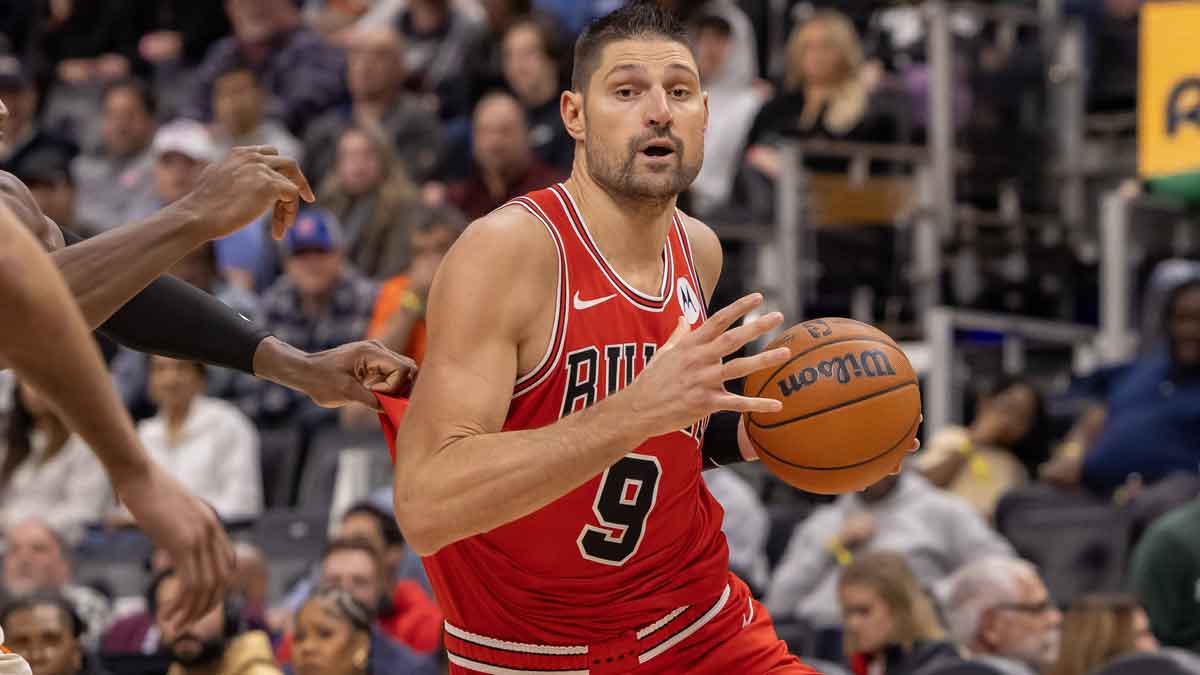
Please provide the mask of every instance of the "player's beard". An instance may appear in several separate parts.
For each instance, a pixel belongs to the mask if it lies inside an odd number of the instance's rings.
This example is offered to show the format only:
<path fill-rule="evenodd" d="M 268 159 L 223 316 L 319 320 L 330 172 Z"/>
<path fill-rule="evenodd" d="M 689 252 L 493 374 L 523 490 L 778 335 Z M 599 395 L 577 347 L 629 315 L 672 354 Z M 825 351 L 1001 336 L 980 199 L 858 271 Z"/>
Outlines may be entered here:
<path fill-rule="evenodd" d="M 593 137 L 589 129 L 585 146 L 589 175 L 603 188 L 614 195 L 638 200 L 665 201 L 674 197 L 686 190 L 699 174 L 701 161 L 688 161 L 684 141 L 667 129 L 661 128 L 631 139 L 620 157 Z M 638 171 L 636 164 L 641 154 L 640 149 L 650 142 L 664 137 L 674 143 L 674 151 L 671 157 L 674 166 L 667 170 L 655 173 L 648 170 Z M 701 157 L 703 150 L 703 139 L 701 142 Z"/>

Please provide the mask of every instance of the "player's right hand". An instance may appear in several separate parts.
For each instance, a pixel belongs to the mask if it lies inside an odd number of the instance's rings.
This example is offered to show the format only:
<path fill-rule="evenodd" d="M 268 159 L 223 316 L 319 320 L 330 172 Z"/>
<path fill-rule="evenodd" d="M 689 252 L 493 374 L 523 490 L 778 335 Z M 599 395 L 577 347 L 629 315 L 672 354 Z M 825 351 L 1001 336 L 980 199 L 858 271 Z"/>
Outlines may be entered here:
<path fill-rule="evenodd" d="M 693 331 L 681 316 L 679 325 L 666 344 L 658 350 L 646 368 L 620 396 L 629 408 L 629 423 L 636 426 L 648 437 L 683 429 L 708 415 L 721 410 L 744 412 L 772 413 L 781 410 L 782 404 L 775 399 L 749 397 L 732 394 L 725 389 L 725 382 L 743 377 L 761 369 L 780 365 L 790 357 L 790 349 L 780 348 L 723 362 L 723 358 L 779 326 L 784 318 L 779 312 L 772 312 L 736 328 L 729 327 L 763 302 L 761 294 L 755 293 L 746 296 L 719 311 Z"/>
<path fill-rule="evenodd" d="M 179 629 L 199 619 L 212 609 L 223 596 L 234 572 L 234 551 L 213 509 L 202 501 L 187 492 L 181 484 L 154 463 L 147 463 L 142 471 L 129 475 L 113 475 L 114 489 L 124 505 L 132 513 L 140 527 L 156 545 L 166 550 L 183 585 L 183 592 L 172 606 L 165 607 L 165 621 L 173 627 Z"/>
<path fill-rule="evenodd" d="M 301 199 L 313 203 L 315 195 L 295 160 L 282 156 L 271 146 L 235 147 L 221 162 L 210 165 L 203 171 L 195 188 L 178 202 L 179 206 L 194 214 L 204 226 L 207 239 L 218 239 L 241 229 L 268 210 L 272 210 L 272 234 L 279 240 L 294 221 Z"/>

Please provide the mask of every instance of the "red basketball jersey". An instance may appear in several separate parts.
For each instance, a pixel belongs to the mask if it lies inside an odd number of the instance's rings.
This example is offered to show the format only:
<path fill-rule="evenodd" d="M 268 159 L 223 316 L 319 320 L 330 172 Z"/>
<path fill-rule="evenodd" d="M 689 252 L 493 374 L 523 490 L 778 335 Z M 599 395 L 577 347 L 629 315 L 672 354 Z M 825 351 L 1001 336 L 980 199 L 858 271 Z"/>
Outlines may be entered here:
<path fill-rule="evenodd" d="M 594 643 L 649 624 L 684 605 L 712 604 L 727 586 L 728 550 L 721 528 L 723 511 L 702 482 L 700 448 L 704 422 L 695 427 L 648 439 L 604 472 L 540 510 L 491 531 L 456 542 L 425 559 L 425 566 L 448 623 L 471 633 L 520 642 L 551 644 Z M 629 384 L 672 333 L 681 314 L 696 328 L 705 318 L 703 296 L 682 218 L 677 212 L 662 253 L 664 272 L 658 292 L 649 296 L 628 286 L 605 260 L 567 190 L 561 184 L 513 200 L 504 208 L 523 208 L 544 225 L 555 244 L 560 261 L 552 342 L 538 366 L 516 381 L 504 431 L 539 428 L 586 407 Z"/>

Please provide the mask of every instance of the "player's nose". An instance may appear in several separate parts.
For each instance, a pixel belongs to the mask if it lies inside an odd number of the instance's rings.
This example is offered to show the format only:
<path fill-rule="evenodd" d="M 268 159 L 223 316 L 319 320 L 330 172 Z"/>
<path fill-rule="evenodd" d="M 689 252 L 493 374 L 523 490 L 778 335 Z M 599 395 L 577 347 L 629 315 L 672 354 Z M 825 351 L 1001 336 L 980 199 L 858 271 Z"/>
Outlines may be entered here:
<path fill-rule="evenodd" d="M 646 104 L 645 121 L 650 126 L 666 126 L 672 121 L 672 117 L 668 99 L 668 93 L 663 87 L 654 87 L 645 98 Z"/>

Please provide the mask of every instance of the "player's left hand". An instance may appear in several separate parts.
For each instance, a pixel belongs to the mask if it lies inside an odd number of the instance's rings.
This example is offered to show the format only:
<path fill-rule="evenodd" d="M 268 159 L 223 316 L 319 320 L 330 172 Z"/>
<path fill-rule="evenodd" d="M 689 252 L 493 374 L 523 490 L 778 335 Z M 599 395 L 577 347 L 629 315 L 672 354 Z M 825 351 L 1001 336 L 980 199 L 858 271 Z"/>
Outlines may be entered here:
<path fill-rule="evenodd" d="M 378 411 L 379 406 L 372 392 L 406 396 L 410 392 L 417 373 L 417 365 L 412 359 L 393 352 L 375 340 L 350 343 L 336 348 L 307 355 L 273 338 L 266 338 L 254 358 L 255 375 L 304 393 L 320 406 L 331 408 L 357 403 Z"/>

